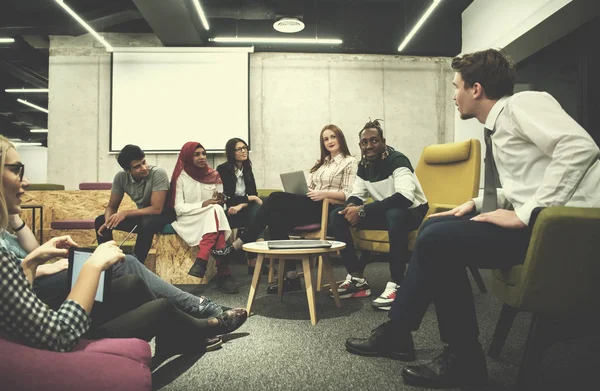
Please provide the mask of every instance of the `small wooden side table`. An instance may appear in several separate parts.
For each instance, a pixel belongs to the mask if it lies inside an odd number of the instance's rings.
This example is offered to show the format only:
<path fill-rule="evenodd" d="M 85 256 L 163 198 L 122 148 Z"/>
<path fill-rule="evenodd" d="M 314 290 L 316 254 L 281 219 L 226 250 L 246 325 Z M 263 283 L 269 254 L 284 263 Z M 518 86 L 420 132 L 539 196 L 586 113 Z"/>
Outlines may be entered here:
<path fill-rule="evenodd" d="M 284 267 L 284 263 L 286 259 L 301 259 L 303 267 L 307 298 L 308 302 L 311 322 L 315 326 L 317 322 L 315 296 L 315 291 L 311 274 L 311 259 L 322 256 L 323 262 L 323 268 L 329 281 L 336 306 L 341 307 L 336 282 L 333 277 L 333 272 L 329 256 L 330 253 L 335 253 L 346 248 L 346 243 L 335 241 L 329 241 L 333 245 L 329 248 L 312 248 L 284 249 L 269 249 L 268 245 L 269 241 L 263 241 L 244 244 L 243 249 L 244 251 L 258 254 L 249 294 L 247 305 L 247 313 L 251 314 L 251 309 L 256 292 L 258 288 L 263 262 L 265 258 L 277 258 L 280 260 L 279 271 L 279 282 L 283 281 Z M 278 292 L 280 299 L 282 296 L 283 285 L 280 283 Z"/>

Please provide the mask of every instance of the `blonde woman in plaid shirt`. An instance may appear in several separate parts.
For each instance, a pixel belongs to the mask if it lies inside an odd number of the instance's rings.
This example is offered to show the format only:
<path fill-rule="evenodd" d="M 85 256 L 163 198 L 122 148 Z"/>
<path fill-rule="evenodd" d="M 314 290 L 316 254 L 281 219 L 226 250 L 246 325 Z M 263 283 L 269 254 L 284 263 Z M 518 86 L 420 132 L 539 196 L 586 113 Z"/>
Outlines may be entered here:
<path fill-rule="evenodd" d="M 53 239 L 34 249 L 20 262 L 16 255 L 0 244 L 0 331 L 30 346 L 42 349 L 63 352 L 72 351 L 84 334 L 88 338 L 140 338 L 148 341 L 156 336 L 156 353 L 153 363 L 158 363 L 175 354 L 205 351 L 208 347 L 217 346 L 222 342 L 214 336 L 233 331 L 246 320 L 246 313 L 238 314 L 236 310 L 226 311 L 224 317 L 212 318 L 205 320 L 196 319 L 182 312 L 166 299 L 157 299 L 138 276 L 126 276 L 113 282 L 110 297 L 94 313 L 93 322 L 90 316 L 101 272 L 111 267 L 125 257 L 122 251 L 111 241 L 100 245 L 84 265 L 74 286 L 67 298 L 57 311 L 50 309 L 33 292 L 32 285 L 38 266 L 52 259 L 67 257 L 69 247 L 77 245 L 68 235 Z M 10 214 L 20 214 L 21 198 L 29 184 L 24 175 L 25 167 L 13 145 L 4 137 L 0 135 L 0 232 L 8 227 Z M 17 233 L 25 227 L 24 223 L 19 227 L 12 227 Z"/>
<path fill-rule="evenodd" d="M 310 191 L 305 195 L 300 195 L 283 192 L 272 193 L 257 213 L 256 217 L 249 225 L 244 233 L 230 245 L 221 250 L 214 250 L 215 255 L 225 255 L 234 250 L 240 250 L 243 243 L 253 242 L 267 225 L 271 239 L 289 239 L 288 233 L 296 226 L 319 223 L 321 219 L 322 203 L 325 198 L 330 198 L 342 201 L 351 193 L 356 176 L 357 168 L 357 161 L 350 153 L 343 132 L 335 125 L 331 124 L 325 126 L 321 131 L 319 136 L 320 158 L 310 170 L 307 184 Z M 301 285 L 292 262 L 286 262 L 287 276 L 283 282 L 283 291 L 301 290 Z M 278 288 L 277 285 L 268 287 L 267 293 L 276 293 Z"/>

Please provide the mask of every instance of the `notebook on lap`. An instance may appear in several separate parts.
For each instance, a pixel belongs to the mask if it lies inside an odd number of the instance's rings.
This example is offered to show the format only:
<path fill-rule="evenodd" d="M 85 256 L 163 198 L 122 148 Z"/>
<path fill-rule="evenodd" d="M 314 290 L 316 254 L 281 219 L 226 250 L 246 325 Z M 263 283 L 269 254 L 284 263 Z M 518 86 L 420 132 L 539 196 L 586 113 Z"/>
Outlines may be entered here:
<path fill-rule="evenodd" d="M 295 171 L 292 172 L 280 174 L 281 179 L 284 191 L 290 193 L 294 194 L 305 195 L 308 193 L 308 189 L 305 177 L 303 171 Z"/>
<path fill-rule="evenodd" d="M 321 240 L 277 240 L 273 241 L 268 241 L 268 249 L 300 249 L 323 248 L 329 248 L 333 245 L 329 241 Z"/>

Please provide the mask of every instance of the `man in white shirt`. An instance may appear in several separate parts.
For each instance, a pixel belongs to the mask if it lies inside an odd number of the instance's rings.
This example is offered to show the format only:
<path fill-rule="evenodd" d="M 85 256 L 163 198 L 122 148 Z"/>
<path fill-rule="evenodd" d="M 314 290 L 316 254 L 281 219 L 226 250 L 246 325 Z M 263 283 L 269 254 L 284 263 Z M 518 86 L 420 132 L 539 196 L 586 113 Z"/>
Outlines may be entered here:
<path fill-rule="evenodd" d="M 490 269 L 508 268 L 524 261 L 535 216 L 534 209 L 558 205 L 585 207 L 600 207 L 600 150 L 588 133 L 563 110 L 554 98 L 543 92 L 524 92 L 513 95 L 514 65 L 510 59 L 497 50 L 490 49 L 453 58 L 452 67 L 456 72 L 453 83 L 455 87 L 454 99 L 462 119 L 476 118 L 485 128 L 486 142 L 490 142 L 494 158 L 487 162 L 486 172 L 495 165 L 506 200 L 500 199 L 492 188 L 482 197 L 470 200 L 450 211 L 433 215 L 421 227 L 406 275 L 390 311 L 390 321 L 380 326 L 366 339 L 349 338 L 345 347 L 354 354 L 390 357 L 406 361 L 414 361 L 414 348 L 411 332 L 417 329 L 430 302 L 434 300 L 441 338 L 447 345 L 442 354 L 429 363 L 405 367 L 402 373 L 405 383 L 430 388 L 448 388 L 484 385 L 487 381 L 486 363 L 478 338 L 478 326 L 466 266 Z M 501 209 L 508 202 L 514 209 Z"/>

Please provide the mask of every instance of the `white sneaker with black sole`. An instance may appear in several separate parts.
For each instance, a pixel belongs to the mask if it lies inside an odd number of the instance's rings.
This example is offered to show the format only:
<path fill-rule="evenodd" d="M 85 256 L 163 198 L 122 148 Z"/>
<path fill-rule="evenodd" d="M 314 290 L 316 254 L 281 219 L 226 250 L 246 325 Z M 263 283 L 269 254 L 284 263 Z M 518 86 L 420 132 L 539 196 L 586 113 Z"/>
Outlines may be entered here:
<path fill-rule="evenodd" d="M 384 291 L 378 298 L 373 301 L 372 305 L 374 309 L 385 311 L 390 311 L 392 303 L 395 299 L 397 290 L 400 286 L 393 282 L 388 282 Z"/>
<path fill-rule="evenodd" d="M 365 278 L 356 278 L 348 274 L 345 281 L 338 286 L 338 292 L 340 299 L 357 298 L 367 297 L 371 295 L 371 290 Z M 332 292 L 329 296 L 333 297 Z"/>

